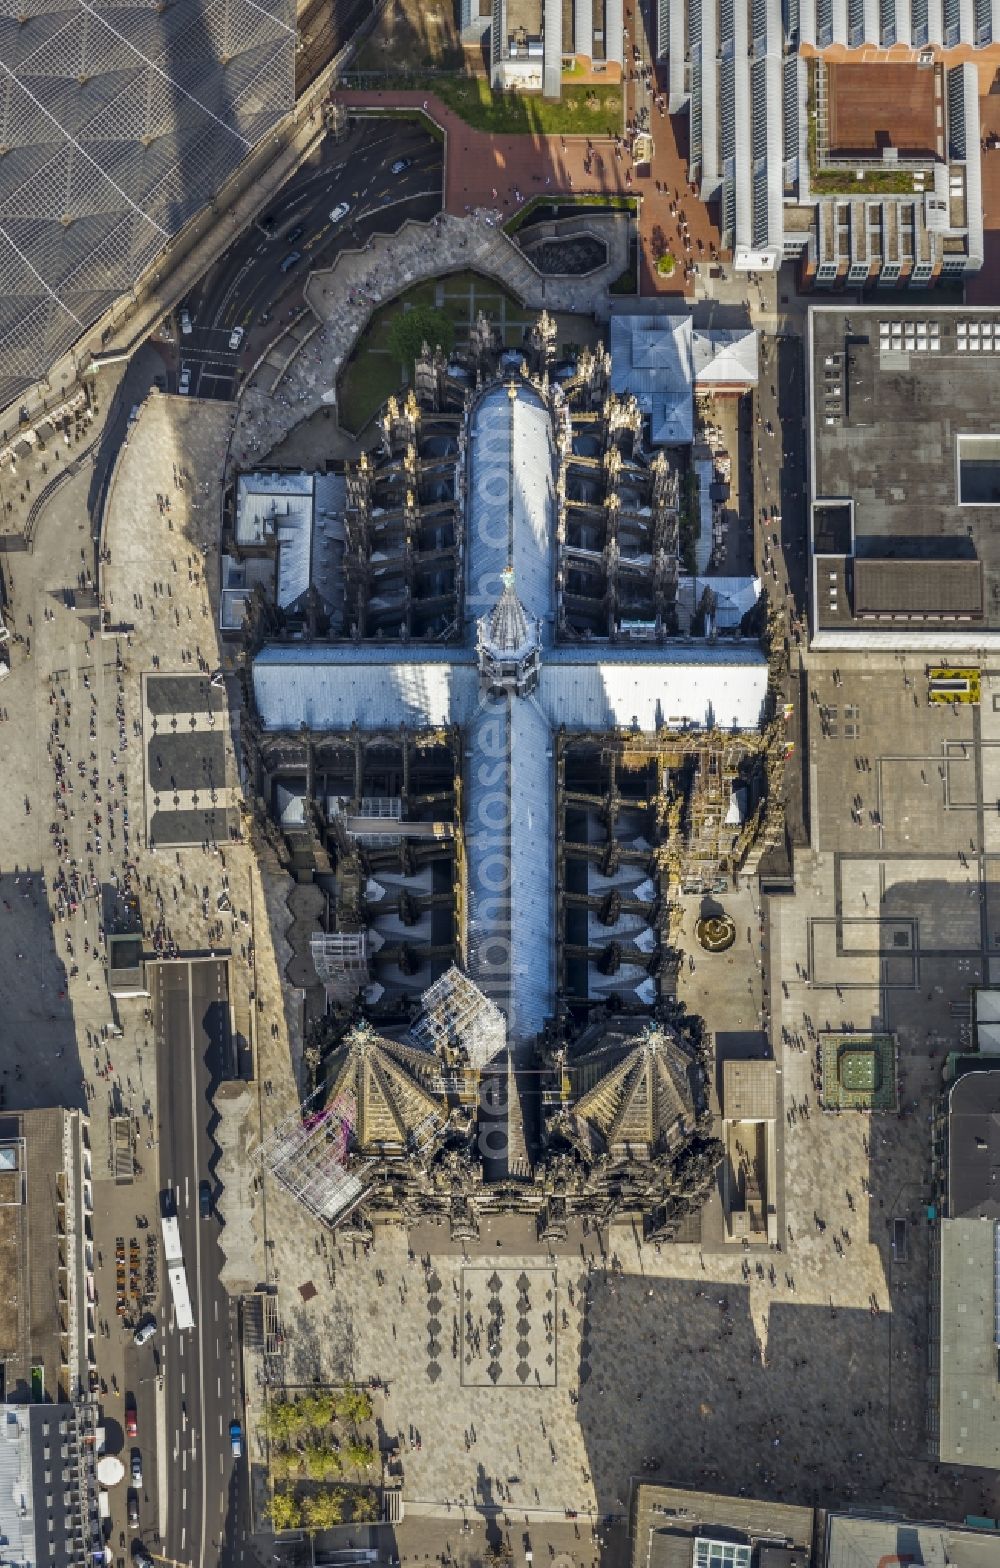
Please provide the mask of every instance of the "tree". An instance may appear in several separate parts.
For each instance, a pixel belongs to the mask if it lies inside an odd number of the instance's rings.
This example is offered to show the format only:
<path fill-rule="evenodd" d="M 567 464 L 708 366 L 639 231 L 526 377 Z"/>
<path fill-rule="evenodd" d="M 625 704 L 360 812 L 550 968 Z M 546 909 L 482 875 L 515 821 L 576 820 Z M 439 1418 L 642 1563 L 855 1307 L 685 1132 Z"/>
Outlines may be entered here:
<path fill-rule="evenodd" d="M 275 1491 L 272 1498 L 270 1508 L 271 1521 L 275 1531 L 289 1530 L 298 1527 L 302 1521 L 300 1507 L 293 1494 L 285 1490 Z"/>
<path fill-rule="evenodd" d="M 306 1476 L 313 1481 L 320 1481 L 325 1479 L 329 1462 L 329 1450 L 326 1446 L 316 1443 L 309 1443 L 305 1448 L 304 1453 Z"/>
<path fill-rule="evenodd" d="M 427 304 L 416 304 L 412 308 L 401 310 L 391 322 L 388 337 L 388 346 L 395 359 L 409 367 L 419 355 L 425 341 L 433 348 L 439 345 L 447 353 L 451 349 L 454 339 L 453 323 L 443 312 Z"/>
<path fill-rule="evenodd" d="M 270 1404 L 268 1414 L 268 1428 L 270 1435 L 275 1442 L 286 1445 L 297 1432 L 300 1424 L 295 1404 L 287 1399 L 275 1399 Z"/>
<path fill-rule="evenodd" d="M 336 1401 L 337 1413 L 347 1422 L 359 1425 L 371 1420 L 373 1412 L 372 1402 L 369 1394 L 365 1391 L 350 1387 L 341 1391 Z"/>
<path fill-rule="evenodd" d="M 370 1467 L 374 1452 L 373 1445 L 369 1439 L 361 1439 L 357 1437 L 353 1437 L 344 1444 L 343 1453 L 348 1464 L 356 1469 L 363 1470 Z"/>
<path fill-rule="evenodd" d="M 340 1492 L 334 1488 L 313 1494 L 305 1499 L 302 1509 L 302 1521 L 306 1528 L 312 1531 L 329 1529 L 341 1523 L 343 1518 L 343 1506 Z"/>
<path fill-rule="evenodd" d="M 334 1410 L 333 1396 L 329 1392 L 319 1391 L 301 1396 L 297 1403 L 297 1407 L 305 1429 L 320 1430 L 327 1426 L 333 1418 Z"/>
<path fill-rule="evenodd" d="M 356 1524 L 365 1523 L 374 1523 L 377 1519 L 378 1512 L 375 1493 L 371 1490 L 351 1491 L 350 1497 L 351 1515 L 351 1522 Z"/>

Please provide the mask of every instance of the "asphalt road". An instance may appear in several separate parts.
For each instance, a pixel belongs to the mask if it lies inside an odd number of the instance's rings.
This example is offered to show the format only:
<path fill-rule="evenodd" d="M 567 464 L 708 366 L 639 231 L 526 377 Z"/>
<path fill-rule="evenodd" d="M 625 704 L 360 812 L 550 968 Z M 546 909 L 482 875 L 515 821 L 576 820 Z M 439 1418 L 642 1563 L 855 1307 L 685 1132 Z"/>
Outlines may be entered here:
<path fill-rule="evenodd" d="M 226 399 L 233 396 L 236 373 L 241 364 L 251 365 L 287 316 L 302 306 L 302 289 L 311 268 L 330 266 L 340 248 L 361 246 L 375 231 L 394 233 L 408 219 L 427 221 L 442 208 L 442 146 L 411 121 L 362 119 L 343 142 L 326 136 L 308 162 L 300 168 L 250 230 L 238 238 L 185 302 L 193 327 L 188 335 L 178 331 L 168 390 L 177 390 L 180 365 L 190 369 L 190 395 Z M 334 224 L 329 215 L 342 201 L 349 204 L 349 213 Z M 409 166 L 397 175 L 390 173 L 393 161 L 406 158 Z M 301 257 L 285 274 L 280 267 L 294 251 Z M 244 336 L 237 349 L 230 347 L 232 332 L 242 327 Z"/>
<path fill-rule="evenodd" d="M 173 1193 L 195 1323 L 188 1332 L 177 1329 L 168 1293 L 164 1297 L 157 1341 L 164 1378 L 154 1453 L 147 1444 L 144 1453 L 145 1490 L 158 1499 L 154 1519 L 141 1518 L 147 1546 L 159 1520 L 163 1540 L 152 1547 L 155 1556 L 192 1566 L 241 1561 L 248 1509 L 246 1458 L 233 1458 L 229 1434 L 231 1420 L 243 1420 L 237 1308 L 220 1284 L 219 1223 L 215 1215 L 213 1170 L 217 1151 L 210 1134 L 214 1095 L 230 1045 L 227 963 L 208 959 L 157 966 L 153 1004 L 157 1041 L 160 1190 Z M 213 1183 L 213 1213 L 202 1218 L 199 1207 L 199 1181 Z"/>

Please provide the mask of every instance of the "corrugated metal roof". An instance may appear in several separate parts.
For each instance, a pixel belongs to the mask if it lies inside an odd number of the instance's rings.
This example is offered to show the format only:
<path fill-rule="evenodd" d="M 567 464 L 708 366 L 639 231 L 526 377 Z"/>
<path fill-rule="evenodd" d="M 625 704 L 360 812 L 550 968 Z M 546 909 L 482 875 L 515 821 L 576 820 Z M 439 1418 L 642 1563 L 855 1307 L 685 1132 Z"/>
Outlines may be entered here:
<path fill-rule="evenodd" d="M 767 686 L 767 664 L 755 642 L 710 643 L 699 639 L 679 639 L 661 646 L 593 643 L 552 647 L 543 654 L 541 699 L 552 724 L 592 730 L 637 721 L 643 729 L 671 723 L 705 724 L 712 713 L 720 725 L 748 729 L 757 728 Z M 478 702 L 478 678 L 472 650 L 395 644 L 345 645 L 315 643 L 265 646 L 253 663 L 254 696 L 261 725 L 267 730 L 325 729 L 346 731 L 355 721 L 363 728 L 385 728 L 400 723 L 435 726 L 452 719 L 462 724 L 470 718 Z"/>
<path fill-rule="evenodd" d="M 758 381 L 758 335 L 755 329 L 744 328 L 703 330 L 694 328 L 692 345 L 695 387 L 726 385 L 754 387 Z"/>
<path fill-rule="evenodd" d="M 980 147 L 981 133 L 978 88 L 978 68 L 974 62 L 965 62 L 961 67 L 964 91 L 964 112 L 966 151 L 965 176 L 965 204 L 968 233 L 968 261 L 970 271 L 982 266 L 984 255 L 984 223 Z"/>
<path fill-rule="evenodd" d="M 611 389 L 617 393 L 634 395 L 644 413 L 650 416 L 652 442 L 661 445 L 689 444 L 693 439 L 693 373 L 691 317 L 687 314 L 616 313 L 611 318 Z"/>
<path fill-rule="evenodd" d="M 254 694 L 261 725 L 268 730 L 297 730 L 303 725 L 312 730 L 346 731 L 355 723 L 368 730 L 393 728 L 401 723 L 418 727 L 437 727 L 453 719 L 462 722 L 473 709 L 478 694 L 478 676 L 471 662 L 456 667 L 443 659 L 422 657 L 437 650 L 422 650 L 412 662 L 400 661 L 401 649 L 318 649 L 327 659 L 296 662 L 258 658 L 254 665 Z M 372 660 L 370 654 L 383 651 L 394 655 L 388 660 Z M 351 652 L 350 659 L 334 655 Z"/>
<path fill-rule="evenodd" d="M 32 1565 L 36 1563 L 34 1519 L 32 1500 L 31 1453 L 28 1423 L 31 1418 L 30 1411 L 0 1404 L 0 1538 L 3 1542 L 3 1561 L 12 1565 Z"/>
<path fill-rule="evenodd" d="M 542 664 L 539 699 L 553 727 L 561 723 L 572 729 L 635 728 L 652 731 L 662 726 L 709 725 L 747 730 L 759 728 L 767 686 L 767 665 L 653 665 L 640 661 L 559 666 L 550 660 Z"/>
<path fill-rule="evenodd" d="M 552 739 L 549 721 L 531 699 L 503 698 L 484 701 L 474 714 L 466 734 L 466 839 L 468 878 L 468 969 L 479 988 L 507 1014 L 511 1042 L 519 1043 L 535 1037 L 552 1011 L 554 994 L 553 902 L 556 883 L 551 764 Z"/>
<path fill-rule="evenodd" d="M 241 474 L 237 484 L 235 529 L 237 542 L 243 545 L 264 544 L 271 538 L 278 523 L 285 520 L 307 516 L 311 521 L 314 480 L 311 473 L 276 473 L 263 471 Z"/>
<path fill-rule="evenodd" d="M 553 618 L 554 590 L 551 523 L 553 512 L 553 454 L 550 415 L 535 393 L 521 386 L 512 400 L 504 387 L 487 394 L 479 404 L 472 422 L 467 534 L 468 568 L 466 602 L 468 613 L 477 618 L 492 611 L 503 591 L 503 575 L 509 564 L 514 566 L 517 593 L 530 619 L 549 625 Z"/>

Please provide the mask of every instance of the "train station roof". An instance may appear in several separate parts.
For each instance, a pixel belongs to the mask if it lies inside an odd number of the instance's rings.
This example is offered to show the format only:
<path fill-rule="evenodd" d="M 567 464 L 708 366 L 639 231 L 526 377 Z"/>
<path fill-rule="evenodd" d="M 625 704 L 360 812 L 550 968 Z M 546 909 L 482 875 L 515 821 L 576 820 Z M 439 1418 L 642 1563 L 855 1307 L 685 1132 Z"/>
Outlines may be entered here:
<path fill-rule="evenodd" d="M 130 287 L 190 218 L 216 196 L 234 170 L 294 105 L 295 0 L 176 0 L 168 6 L 119 6 L 107 0 L 56 0 L 51 6 L 32 2 L 0 14 L 0 122 L 5 146 L 0 165 L 0 409 L 12 403 Z"/>

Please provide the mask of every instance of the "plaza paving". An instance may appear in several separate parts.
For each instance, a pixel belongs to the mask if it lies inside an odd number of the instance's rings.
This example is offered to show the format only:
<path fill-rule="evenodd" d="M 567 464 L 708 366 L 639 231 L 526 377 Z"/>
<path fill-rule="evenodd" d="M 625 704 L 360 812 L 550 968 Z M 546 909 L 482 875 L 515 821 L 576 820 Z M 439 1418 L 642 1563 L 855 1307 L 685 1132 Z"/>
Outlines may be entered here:
<path fill-rule="evenodd" d="M 796 856 L 796 892 L 761 908 L 746 891 L 728 895 L 740 937 L 729 955 L 702 956 L 690 941 L 697 901 L 683 909 L 680 942 L 696 963 L 682 968 L 681 998 L 706 1018 L 720 1048 L 765 1053 L 770 1033 L 780 1072 L 781 1251 L 734 1253 L 711 1224 L 703 1246 L 639 1247 L 629 1224 L 548 1252 L 515 1225 L 493 1224 L 465 1256 L 438 1231 L 411 1236 L 381 1231 L 370 1254 L 324 1240 L 281 1192 L 268 1191 L 269 1255 L 296 1377 L 382 1376 L 390 1383 L 385 1420 L 403 1436 L 406 1498 L 424 1521 L 437 1510 L 444 1530 L 454 1508 L 548 1528 L 567 1507 L 597 1517 L 623 1509 L 632 1477 L 657 1460 L 670 1479 L 805 1501 L 881 1504 L 946 1516 L 993 1509 L 993 1484 L 972 1473 L 941 1473 L 930 1458 L 926 1435 L 928 1110 L 974 985 L 996 944 L 991 898 L 990 828 L 978 759 L 996 737 L 989 676 L 981 710 L 928 707 L 922 668 L 872 659 L 854 676 L 830 659 L 811 668 L 809 772 L 813 841 Z M 900 1114 L 825 1113 L 818 1104 L 819 1034 L 839 1029 L 891 1032 L 899 1051 Z M 526 1331 L 523 1380 L 509 1377 L 506 1344 L 495 1379 L 466 1363 L 468 1278 L 477 1272 L 473 1328 L 487 1335 L 491 1299 L 540 1269 L 551 1270 L 553 1346 Z M 895 1262 L 889 1236 L 894 1217 L 908 1220 L 908 1256 Z M 300 1290 L 312 1280 L 321 1288 L 307 1303 Z"/>
<path fill-rule="evenodd" d="M 466 1257 L 440 1233 L 380 1232 L 371 1254 L 332 1242 L 269 1182 L 257 1190 L 244 1125 L 230 1140 L 241 1161 L 223 1196 L 233 1279 L 268 1278 L 277 1285 L 290 1381 L 377 1376 L 389 1381 L 385 1424 L 401 1438 L 409 1519 L 399 1536 L 404 1555 L 455 1541 L 460 1507 L 548 1532 L 573 1561 L 591 1562 L 591 1538 L 565 1540 L 567 1508 L 599 1516 L 620 1511 L 645 1461 L 658 1460 L 669 1479 L 805 1500 L 891 1504 L 921 1514 L 997 1513 L 995 1483 L 936 1471 L 924 1441 L 928 1252 L 928 1111 L 943 1059 L 968 1027 L 971 986 L 1000 976 L 999 676 L 985 671 L 981 708 L 928 707 L 922 665 L 872 657 L 855 673 L 822 656 L 810 661 L 806 758 L 812 841 L 796 855 L 796 892 L 761 909 L 746 890 L 728 897 L 740 938 L 732 953 L 702 958 L 690 942 L 695 903 L 682 909 L 682 945 L 696 960 L 682 972 L 681 997 L 717 1034 L 764 1051 L 769 1029 L 781 1074 L 782 1253 L 732 1253 L 714 1234 L 705 1245 L 639 1249 L 629 1224 L 548 1253 L 516 1226 L 495 1226 Z M 86 953 L 98 926 L 93 902 L 53 926 L 51 885 L 62 861 L 47 835 L 52 779 L 47 741 L 55 703 L 74 758 L 89 750 L 90 691 L 96 693 L 97 751 L 124 772 L 132 820 L 130 847 L 147 931 L 161 924 L 178 945 L 202 948 L 222 936 L 233 952 L 234 1009 L 257 1042 L 265 1123 L 293 1107 L 303 1040 L 294 996 L 281 997 L 277 974 L 288 959 L 288 879 L 256 871 L 245 843 L 149 852 L 139 832 L 152 736 L 139 682 L 144 674 L 203 676 L 224 662 L 215 630 L 219 489 L 231 410 L 153 397 L 130 439 L 113 490 L 102 591 L 119 637 L 92 640 L 86 596 L 87 473 L 66 482 L 40 520 L 36 554 L 13 559 L 15 619 L 23 637 L 0 695 L 0 735 L 15 736 L 0 826 L 0 992 L 8 1022 L 5 1075 L 9 1103 L 89 1100 L 93 1117 L 99 1241 L 106 1248 L 154 1198 L 156 1175 L 152 1149 L 140 1184 L 121 1193 L 108 1178 L 107 1108 L 130 1097 L 145 1130 L 155 1116 L 151 1034 L 141 1001 L 121 1005 L 122 1040 L 101 1041 L 112 1016 L 98 960 Z M 824 1114 L 817 1103 L 817 1035 L 839 1028 L 893 1032 L 898 1046 L 902 1115 Z M 116 841 L 104 836 L 95 872 L 103 883 L 122 872 L 121 795 Z M 226 798 L 238 807 L 234 735 L 223 743 Z M 72 853 L 86 859 L 87 815 L 78 812 L 66 827 Z M 892 1260 L 891 1221 L 909 1219 L 908 1260 Z M 103 1364 L 124 1368 L 125 1341 L 114 1323 Z M 261 1393 L 252 1375 L 248 1389 L 252 1427 Z M 76 975 L 67 963 L 65 931 L 78 951 Z"/>
<path fill-rule="evenodd" d="M 142 677 L 158 668 L 189 683 L 200 657 L 211 670 L 222 662 L 213 620 L 220 482 L 231 409 L 154 397 L 132 428 L 112 489 L 99 591 L 90 570 L 89 464 L 59 488 L 39 517 L 34 553 L 7 556 L 7 578 L 18 635 L 10 678 L 3 684 L 0 733 L 18 741 L 8 746 L 8 787 L 0 813 L 0 996 L 7 1019 L 1 1082 L 7 1105 L 84 1104 L 91 1114 L 97 1278 L 98 1355 L 110 1441 L 121 1440 L 122 1399 L 127 1388 L 137 1396 L 144 1444 L 150 1445 L 141 1523 L 150 1530 L 162 1521 L 162 1500 L 172 1483 L 170 1454 L 162 1442 L 154 1465 L 151 1450 L 162 1416 L 162 1394 L 151 1381 L 132 1388 L 135 1352 L 113 1309 L 115 1237 L 137 1235 L 137 1214 L 157 1225 L 156 1040 L 145 997 L 111 1004 L 104 972 L 103 934 L 123 912 L 125 888 L 137 897 L 148 951 L 161 939 L 186 950 L 231 948 L 233 1008 L 239 1028 L 251 1032 L 254 989 L 269 1021 L 285 1030 L 267 920 L 256 930 L 254 915 L 265 908 L 263 889 L 246 844 L 204 848 L 202 832 L 182 851 L 150 852 L 145 841 Z M 113 1176 L 110 1116 L 121 1111 L 134 1117 L 136 1180 L 120 1186 Z M 233 747 L 228 735 L 216 760 L 227 799 L 239 798 Z M 102 637 L 96 612 L 98 590 L 119 630 Z M 7 524 L 18 530 L 32 491 L 15 500 Z M 73 909 L 59 885 L 76 870 L 81 882 Z M 112 1497 L 113 1529 L 124 1526 L 124 1490 Z M 260 1270 L 246 1245 L 239 1263 L 256 1277 Z M 37 459 L 22 464 L 22 478 L 34 477 Z M 170 510 L 159 507 L 157 496 L 170 496 Z M 60 791 L 57 758 L 68 788 Z"/>

